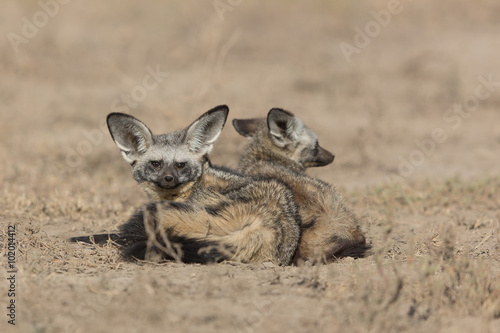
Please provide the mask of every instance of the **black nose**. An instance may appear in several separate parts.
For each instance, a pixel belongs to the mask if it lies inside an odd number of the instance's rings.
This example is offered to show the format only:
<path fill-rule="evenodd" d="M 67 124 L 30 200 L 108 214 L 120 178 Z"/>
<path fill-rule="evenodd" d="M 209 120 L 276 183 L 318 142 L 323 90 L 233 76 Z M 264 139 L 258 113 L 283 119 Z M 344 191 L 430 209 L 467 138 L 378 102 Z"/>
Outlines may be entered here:
<path fill-rule="evenodd" d="M 165 178 L 164 178 L 166 182 L 170 183 L 174 181 L 174 177 L 172 176 L 165 176 Z"/>

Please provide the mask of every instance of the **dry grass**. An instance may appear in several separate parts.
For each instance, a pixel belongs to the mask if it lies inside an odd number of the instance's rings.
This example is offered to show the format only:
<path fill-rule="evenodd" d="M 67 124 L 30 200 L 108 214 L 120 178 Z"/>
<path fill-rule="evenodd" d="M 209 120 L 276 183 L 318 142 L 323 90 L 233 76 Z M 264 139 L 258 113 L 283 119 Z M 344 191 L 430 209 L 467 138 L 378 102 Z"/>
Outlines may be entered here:
<path fill-rule="evenodd" d="M 69 330 L 100 331 L 95 326 L 121 331 L 135 331 L 134 327 L 145 325 L 150 332 L 166 326 L 173 330 L 234 330 L 278 331 L 286 329 L 315 330 L 323 331 L 346 329 L 357 331 L 391 332 L 451 329 L 467 332 L 469 327 L 479 327 L 486 332 L 494 332 L 498 327 L 500 315 L 500 236 L 498 191 L 500 179 L 496 178 L 466 183 L 455 178 L 445 182 L 374 187 L 348 193 L 357 211 L 364 212 L 368 234 L 374 246 L 374 253 L 370 258 L 356 260 L 348 259 L 324 266 L 280 267 L 269 265 L 224 264 L 204 266 L 169 263 L 160 265 L 123 262 L 112 245 L 101 247 L 69 244 L 59 237 L 48 236 L 36 221 L 11 220 L 18 226 L 19 304 L 20 327 L 37 331 L 63 331 L 68 324 Z"/>
<path fill-rule="evenodd" d="M 219 18 L 211 2 L 152 1 L 145 4 L 130 0 L 111 0 L 105 3 L 71 1 L 15 53 L 7 37 L 0 41 L 0 207 L 0 266 L 8 266 L 8 225 L 17 226 L 16 327 L 7 324 L 7 269 L 0 269 L 1 332 L 147 332 L 174 331 L 205 332 L 333 332 L 500 332 L 500 199 L 498 110 L 500 106 L 500 91 L 495 91 L 455 128 L 442 117 L 453 104 L 460 104 L 473 94 L 481 76 L 500 80 L 497 44 L 500 12 L 497 1 L 403 1 L 404 10 L 348 64 L 339 48 L 339 42 L 353 42 L 355 26 L 362 27 L 373 18 L 369 12 L 385 9 L 389 1 L 310 1 L 242 2 Z M 340 187 L 364 222 L 363 228 L 373 246 L 373 256 L 357 260 L 344 259 L 326 266 L 284 267 L 227 263 L 205 266 L 174 263 L 161 264 L 124 262 L 113 246 L 96 247 L 65 242 L 71 236 L 115 230 L 145 199 L 102 124 L 115 101 L 141 83 L 149 67 L 170 73 L 146 98 L 127 110 L 161 133 L 185 126 L 203 112 L 223 102 L 231 107 L 230 118 L 262 116 L 273 106 L 292 110 L 319 134 L 321 145 L 337 154 L 333 165 L 310 172 Z M 7 0 L 0 4 L 1 32 L 21 33 L 23 16 L 31 20 L 40 7 L 36 0 Z M 244 141 L 228 125 L 214 148 L 213 161 L 234 167 Z M 408 159 L 437 127 L 448 135 L 406 178 L 399 175 L 400 158 Z"/>

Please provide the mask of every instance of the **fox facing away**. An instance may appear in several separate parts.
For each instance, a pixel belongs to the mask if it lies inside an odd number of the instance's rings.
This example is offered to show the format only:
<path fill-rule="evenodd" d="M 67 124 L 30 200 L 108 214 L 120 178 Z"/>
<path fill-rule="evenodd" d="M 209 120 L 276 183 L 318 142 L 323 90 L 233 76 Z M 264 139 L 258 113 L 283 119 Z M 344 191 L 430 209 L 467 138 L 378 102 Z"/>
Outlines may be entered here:
<path fill-rule="evenodd" d="M 273 108 L 268 114 L 267 118 L 251 119 L 233 119 L 233 125 L 239 134 L 250 138 L 250 142 L 241 157 L 238 170 L 244 174 L 249 175 L 279 179 L 286 183 L 292 188 L 302 221 L 301 228 L 301 236 L 294 260 L 296 262 L 303 260 L 329 262 L 337 258 L 347 256 L 362 257 L 369 248 L 366 243 L 365 238 L 359 227 L 359 222 L 355 215 L 348 209 L 343 199 L 333 186 L 326 183 L 305 173 L 306 168 L 329 165 L 334 159 L 334 155 L 318 145 L 318 136 L 299 119 L 289 112 L 281 109 Z"/>
<path fill-rule="evenodd" d="M 219 106 L 207 112 L 186 128 L 168 134 L 154 135 L 144 123 L 129 115 L 117 113 L 110 114 L 107 119 L 109 129 L 124 158 L 132 167 L 134 178 L 149 196 L 152 202 L 143 206 L 120 228 L 118 233 L 76 237 L 70 241 L 105 243 L 110 239 L 122 247 L 124 256 L 128 258 L 147 259 L 160 258 L 200 263 L 228 260 L 243 262 L 255 262 L 272 261 L 281 265 L 291 264 L 298 242 L 301 222 L 291 189 L 283 181 L 268 178 L 244 176 L 228 169 L 212 166 L 209 160 L 208 155 L 225 124 L 229 110 L 226 106 Z"/>

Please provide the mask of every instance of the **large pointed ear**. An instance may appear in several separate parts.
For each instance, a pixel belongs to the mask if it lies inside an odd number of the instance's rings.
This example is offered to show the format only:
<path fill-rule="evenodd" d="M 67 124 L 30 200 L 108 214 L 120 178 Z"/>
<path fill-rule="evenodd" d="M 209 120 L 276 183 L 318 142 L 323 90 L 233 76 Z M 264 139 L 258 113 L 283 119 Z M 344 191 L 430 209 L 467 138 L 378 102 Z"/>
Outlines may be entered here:
<path fill-rule="evenodd" d="M 271 138 L 276 145 L 282 147 L 289 143 L 297 140 L 304 126 L 301 120 L 289 112 L 278 108 L 274 108 L 269 111 L 267 119 L 267 123 L 269 131 Z"/>
<path fill-rule="evenodd" d="M 120 150 L 124 159 L 131 164 L 153 144 L 153 135 L 149 128 L 143 123 L 137 119 L 127 114 L 119 113 L 110 113 L 107 118 L 107 125 L 113 139 Z"/>
<path fill-rule="evenodd" d="M 228 115 L 229 109 L 225 104 L 214 108 L 204 114 L 189 126 L 186 129 L 186 134 L 185 141 L 191 151 L 197 154 L 204 155 L 209 154 L 213 147 L 213 144 L 219 136 L 225 124 Z"/>
<path fill-rule="evenodd" d="M 253 137 L 258 130 L 263 126 L 265 126 L 266 120 L 265 118 L 257 118 L 253 119 L 234 119 L 232 123 L 236 131 L 241 135 L 247 137 Z"/>

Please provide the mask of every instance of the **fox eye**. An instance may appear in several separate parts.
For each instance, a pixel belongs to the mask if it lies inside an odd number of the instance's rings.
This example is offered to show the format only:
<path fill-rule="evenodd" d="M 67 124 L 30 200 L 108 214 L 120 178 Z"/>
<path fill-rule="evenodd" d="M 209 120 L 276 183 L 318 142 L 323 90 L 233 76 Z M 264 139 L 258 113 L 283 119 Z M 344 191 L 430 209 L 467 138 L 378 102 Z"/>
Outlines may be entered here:
<path fill-rule="evenodd" d="M 159 168 L 161 166 L 161 162 L 159 161 L 152 161 L 150 162 L 151 166 L 153 166 L 155 168 Z"/>
<path fill-rule="evenodd" d="M 186 162 L 180 162 L 176 164 L 176 166 L 178 169 L 182 169 L 186 166 Z"/>

